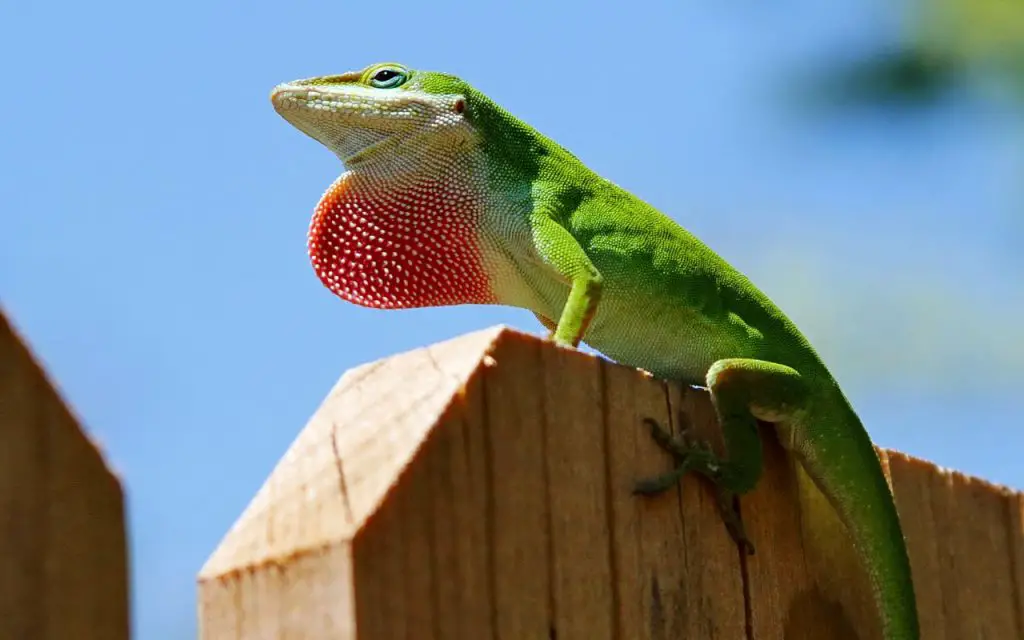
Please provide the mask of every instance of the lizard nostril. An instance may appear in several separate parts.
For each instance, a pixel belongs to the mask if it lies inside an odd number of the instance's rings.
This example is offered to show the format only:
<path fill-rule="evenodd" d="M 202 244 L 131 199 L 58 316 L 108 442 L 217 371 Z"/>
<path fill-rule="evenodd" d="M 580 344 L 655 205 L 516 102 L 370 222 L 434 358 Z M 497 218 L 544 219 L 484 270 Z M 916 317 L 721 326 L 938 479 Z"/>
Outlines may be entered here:
<path fill-rule="evenodd" d="M 465 101 L 460 98 L 455 102 L 454 109 L 455 113 L 460 114 L 464 113 L 465 107 Z"/>

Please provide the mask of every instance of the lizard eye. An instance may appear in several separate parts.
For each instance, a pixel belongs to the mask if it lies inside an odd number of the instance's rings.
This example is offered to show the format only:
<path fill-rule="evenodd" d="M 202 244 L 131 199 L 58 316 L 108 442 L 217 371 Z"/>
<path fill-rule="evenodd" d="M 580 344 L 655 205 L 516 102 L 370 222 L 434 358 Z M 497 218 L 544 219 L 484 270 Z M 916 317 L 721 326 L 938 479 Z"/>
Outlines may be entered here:
<path fill-rule="evenodd" d="M 380 88 L 394 88 L 401 85 L 406 81 L 408 76 L 404 71 L 394 68 L 382 68 L 374 73 L 370 79 L 370 83 L 373 87 Z"/>

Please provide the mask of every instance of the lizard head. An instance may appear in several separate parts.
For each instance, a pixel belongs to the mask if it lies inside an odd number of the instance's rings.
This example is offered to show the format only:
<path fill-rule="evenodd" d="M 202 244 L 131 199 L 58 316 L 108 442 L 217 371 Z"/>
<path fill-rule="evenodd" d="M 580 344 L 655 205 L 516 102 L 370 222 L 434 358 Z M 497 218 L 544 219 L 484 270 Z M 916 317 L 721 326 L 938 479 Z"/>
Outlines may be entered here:
<path fill-rule="evenodd" d="M 272 90 L 271 99 L 275 110 L 298 129 L 325 145 L 351 169 L 368 162 L 405 160 L 415 162 L 418 151 L 429 151 L 433 154 L 444 148 L 458 148 L 473 137 L 474 131 L 465 116 L 468 101 L 475 92 L 461 80 L 445 74 L 417 71 L 395 63 L 373 64 L 360 71 L 303 79 L 279 85 Z"/>
<path fill-rule="evenodd" d="M 374 308 L 404 308 L 494 301 L 481 235 L 487 179 L 473 150 L 487 136 L 477 127 L 497 108 L 463 81 L 445 74 L 412 70 L 398 64 L 386 63 L 343 74 L 312 78 L 281 84 L 270 95 L 276 111 L 295 127 L 327 146 L 349 169 L 328 188 L 315 208 L 308 234 L 308 251 L 313 266 L 322 283 L 345 300 Z"/>
<path fill-rule="evenodd" d="M 325 286 L 347 301 L 376 308 L 402 308 L 496 302 L 495 286 L 510 279 L 506 253 L 495 238 L 520 228 L 515 215 L 532 212 L 532 184 L 545 157 L 563 152 L 461 79 L 442 73 L 412 70 L 396 63 L 382 63 L 358 71 L 294 81 L 277 86 L 270 96 L 276 111 L 298 129 L 328 147 L 348 169 L 324 193 L 314 211 L 308 234 L 308 251 L 314 270 Z"/>

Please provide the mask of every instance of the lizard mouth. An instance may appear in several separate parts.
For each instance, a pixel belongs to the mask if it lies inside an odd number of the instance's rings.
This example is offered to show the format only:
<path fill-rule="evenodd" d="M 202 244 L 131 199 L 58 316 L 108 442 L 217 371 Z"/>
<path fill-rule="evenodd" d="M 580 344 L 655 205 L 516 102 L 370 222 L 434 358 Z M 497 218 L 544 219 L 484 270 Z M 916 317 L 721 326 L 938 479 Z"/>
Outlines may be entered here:
<path fill-rule="evenodd" d="M 375 110 L 375 102 L 358 98 L 359 94 L 351 90 L 342 91 L 330 88 L 320 88 L 287 83 L 275 87 L 271 93 L 271 100 L 276 110 L 283 116 L 292 110 L 311 109 L 321 112 L 350 115 L 369 114 Z"/>
<path fill-rule="evenodd" d="M 323 90 L 319 88 L 290 84 L 276 86 L 271 95 L 271 100 L 276 112 L 298 129 L 326 146 L 347 165 L 365 160 L 376 150 L 390 142 L 402 129 L 400 109 L 382 110 L 379 101 L 368 100 L 357 91 L 331 89 Z"/>

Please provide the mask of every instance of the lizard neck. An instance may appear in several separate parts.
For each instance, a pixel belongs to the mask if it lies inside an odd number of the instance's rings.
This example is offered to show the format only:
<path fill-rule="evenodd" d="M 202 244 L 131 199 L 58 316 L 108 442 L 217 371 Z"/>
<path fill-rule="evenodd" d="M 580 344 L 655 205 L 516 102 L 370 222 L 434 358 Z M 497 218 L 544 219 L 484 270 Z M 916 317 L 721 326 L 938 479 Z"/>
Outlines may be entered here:
<path fill-rule="evenodd" d="M 314 210 L 308 233 L 308 252 L 313 267 L 321 282 L 339 297 L 359 305 L 376 308 L 407 308 L 495 302 L 486 270 L 480 238 L 484 202 L 482 186 L 474 185 L 470 169 L 459 169 L 459 162 L 445 168 L 435 166 L 428 172 L 397 172 L 388 175 L 357 171 L 344 174 L 329 187 Z"/>

